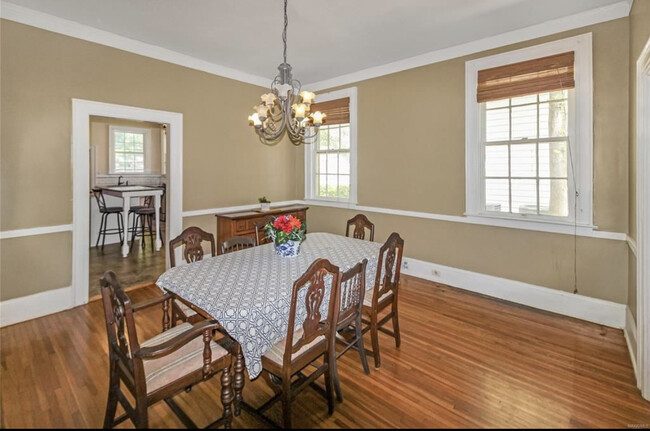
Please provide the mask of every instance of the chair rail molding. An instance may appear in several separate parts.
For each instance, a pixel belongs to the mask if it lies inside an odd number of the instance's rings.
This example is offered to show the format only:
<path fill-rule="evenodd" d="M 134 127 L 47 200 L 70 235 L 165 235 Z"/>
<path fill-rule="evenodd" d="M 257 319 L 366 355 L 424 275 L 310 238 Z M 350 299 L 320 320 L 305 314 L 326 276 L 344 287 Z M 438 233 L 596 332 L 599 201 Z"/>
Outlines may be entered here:
<path fill-rule="evenodd" d="M 73 231 L 73 224 L 66 224 L 64 225 L 46 226 L 40 227 L 26 228 L 13 230 L 3 231 L 0 232 L 0 239 L 6 239 L 24 237 L 57 233 L 62 232 Z"/>

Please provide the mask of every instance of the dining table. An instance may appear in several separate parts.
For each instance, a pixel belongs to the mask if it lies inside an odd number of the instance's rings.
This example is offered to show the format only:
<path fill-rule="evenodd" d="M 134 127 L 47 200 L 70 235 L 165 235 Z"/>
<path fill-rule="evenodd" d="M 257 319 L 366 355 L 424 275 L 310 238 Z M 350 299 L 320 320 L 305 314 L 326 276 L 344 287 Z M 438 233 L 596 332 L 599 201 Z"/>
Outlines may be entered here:
<path fill-rule="evenodd" d="M 160 222 L 161 200 L 163 189 L 159 187 L 133 185 L 129 186 L 117 186 L 103 187 L 102 190 L 104 194 L 116 197 L 122 198 L 123 203 L 122 208 L 123 221 L 127 221 L 127 233 L 128 231 L 128 217 L 130 209 L 131 198 L 138 198 L 150 196 L 154 198 L 155 222 L 155 226 L 156 238 L 155 243 L 156 251 L 160 250 L 162 246 L 162 242 L 159 234 L 160 230 Z M 127 240 L 123 241 L 121 249 L 123 258 L 128 256 L 130 248 Z"/>
<path fill-rule="evenodd" d="M 345 272 L 364 259 L 368 260 L 366 271 L 366 290 L 373 288 L 375 280 L 381 244 L 329 233 L 308 233 L 297 256 L 289 258 L 276 255 L 273 243 L 267 244 L 213 257 L 168 269 L 156 282 L 162 290 L 172 294 L 190 305 L 198 308 L 220 323 L 228 333 L 240 346 L 245 366 L 251 380 L 259 376 L 262 370 L 262 356 L 276 343 L 286 337 L 294 282 L 303 274 L 316 259 L 325 258 Z M 296 328 L 300 327 L 306 314 L 304 298 L 299 297 L 296 312 Z M 329 297 L 327 292 L 321 308 L 321 315 L 327 316 Z M 326 290 L 331 287 L 331 276 L 326 280 Z"/>

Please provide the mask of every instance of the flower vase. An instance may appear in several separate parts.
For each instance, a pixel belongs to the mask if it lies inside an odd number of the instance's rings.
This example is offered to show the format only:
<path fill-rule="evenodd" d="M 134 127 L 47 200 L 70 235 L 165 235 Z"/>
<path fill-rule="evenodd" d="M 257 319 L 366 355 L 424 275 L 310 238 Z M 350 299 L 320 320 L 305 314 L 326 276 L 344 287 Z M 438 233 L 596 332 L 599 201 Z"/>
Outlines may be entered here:
<path fill-rule="evenodd" d="M 294 257 L 299 254 L 301 242 L 299 241 L 294 241 L 290 240 L 286 242 L 281 244 L 275 244 L 275 251 L 277 255 L 284 257 Z"/>

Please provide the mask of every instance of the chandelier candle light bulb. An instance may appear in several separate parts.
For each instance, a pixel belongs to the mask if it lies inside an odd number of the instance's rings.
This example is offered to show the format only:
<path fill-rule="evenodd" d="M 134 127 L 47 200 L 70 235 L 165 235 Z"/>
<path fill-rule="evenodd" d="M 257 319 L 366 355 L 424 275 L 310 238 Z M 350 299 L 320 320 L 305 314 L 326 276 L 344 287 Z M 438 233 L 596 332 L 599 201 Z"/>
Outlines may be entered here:
<path fill-rule="evenodd" d="M 317 111 L 313 113 L 310 116 L 312 119 L 314 126 L 318 126 L 323 124 L 323 120 L 326 116 L 326 114 L 319 112 L 321 111 Z"/>
<path fill-rule="evenodd" d="M 302 91 L 300 94 L 303 103 L 308 105 L 312 103 L 314 103 L 313 102 L 315 98 L 315 94 L 312 92 L 306 91 Z"/>
<path fill-rule="evenodd" d="M 307 105 L 303 103 L 299 103 L 301 104 L 296 104 L 292 105 L 292 108 L 295 114 L 295 118 L 299 121 L 301 121 L 305 118 L 307 110 L 309 109 Z"/>

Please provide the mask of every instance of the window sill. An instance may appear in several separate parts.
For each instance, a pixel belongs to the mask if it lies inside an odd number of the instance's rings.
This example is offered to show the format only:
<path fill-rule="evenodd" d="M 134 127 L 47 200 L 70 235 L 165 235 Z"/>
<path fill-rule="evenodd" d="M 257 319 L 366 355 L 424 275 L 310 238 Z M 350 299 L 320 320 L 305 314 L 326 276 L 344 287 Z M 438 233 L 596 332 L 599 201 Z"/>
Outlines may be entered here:
<path fill-rule="evenodd" d="M 571 221 L 558 220 L 558 221 L 544 219 L 526 218 L 519 218 L 486 214 L 466 214 L 465 216 L 468 222 L 485 225 L 532 230 L 539 231 L 561 233 L 572 233 L 577 230 L 578 234 L 587 235 L 598 228 L 596 225 L 577 222 L 577 224 Z"/>
<path fill-rule="evenodd" d="M 334 199 L 320 198 L 305 198 L 304 201 L 305 204 L 310 204 L 328 206 L 352 209 L 358 206 L 357 202 L 351 201 L 343 201 Z"/>

